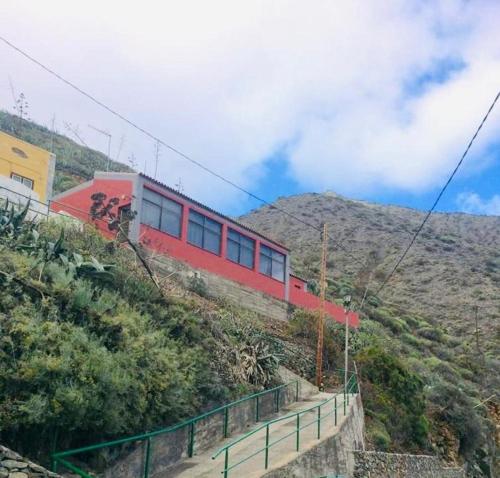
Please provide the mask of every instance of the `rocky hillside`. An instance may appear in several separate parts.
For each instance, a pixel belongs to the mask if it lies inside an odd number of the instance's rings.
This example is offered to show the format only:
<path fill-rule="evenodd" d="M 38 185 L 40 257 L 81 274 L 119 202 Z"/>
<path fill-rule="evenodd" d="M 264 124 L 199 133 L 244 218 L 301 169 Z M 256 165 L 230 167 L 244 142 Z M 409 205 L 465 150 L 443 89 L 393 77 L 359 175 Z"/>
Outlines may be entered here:
<path fill-rule="evenodd" d="M 480 344 L 494 353 L 495 339 L 498 347 L 500 306 L 500 218 L 454 213 L 433 215 L 398 271 L 380 295 L 384 302 L 397 304 L 407 311 L 438 319 L 442 326 L 449 327 L 465 339 L 473 341 L 474 323 L 474 307 L 479 306 Z M 407 208 L 375 204 L 347 199 L 332 193 L 306 194 L 279 199 L 275 205 L 317 226 L 326 220 L 330 235 L 337 241 L 341 242 L 347 251 L 339 248 L 334 242 L 330 242 L 328 273 L 334 279 L 342 278 L 349 292 L 349 284 L 362 290 L 371 272 L 370 291 L 376 290 L 395 263 L 424 216 L 423 212 Z M 293 265 L 296 271 L 310 279 L 317 279 L 320 253 L 319 236 L 318 232 L 270 207 L 262 207 L 241 218 L 245 223 L 288 244 L 294 250 Z"/>

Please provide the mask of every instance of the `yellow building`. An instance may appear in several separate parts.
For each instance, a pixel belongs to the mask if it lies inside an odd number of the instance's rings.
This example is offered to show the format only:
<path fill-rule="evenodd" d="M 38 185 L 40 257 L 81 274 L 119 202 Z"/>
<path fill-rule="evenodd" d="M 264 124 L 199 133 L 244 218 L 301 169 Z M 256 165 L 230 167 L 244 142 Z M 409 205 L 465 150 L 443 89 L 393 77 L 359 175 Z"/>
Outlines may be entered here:
<path fill-rule="evenodd" d="M 40 201 L 46 202 L 51 198 L 55 167 L 55 155 L 43 149 L 21 140 L 15 137 L 0 131 L 0 175 L 8 178 L 12 181 L 23 184 L 27 188 L 33 190 Z M 6 184 L 3 180 L 1 184 Z"/>

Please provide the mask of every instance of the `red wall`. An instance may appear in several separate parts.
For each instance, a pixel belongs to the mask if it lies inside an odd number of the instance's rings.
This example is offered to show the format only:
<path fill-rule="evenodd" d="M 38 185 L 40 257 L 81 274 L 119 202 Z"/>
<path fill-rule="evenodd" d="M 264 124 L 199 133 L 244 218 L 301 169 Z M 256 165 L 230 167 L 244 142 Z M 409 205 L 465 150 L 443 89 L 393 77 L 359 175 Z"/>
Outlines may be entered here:
<path fill-rule="evenodd" d="M 110 211 L 118 213 L 118 208 L 131 202 L 132 194 L 132 182 L 128 180 L 112 180 L 94 179 L 89 186 L 73 192 L 69 191 L 68 194 L 58 199 L 51 200 L 50 205 L 51 209 L 57 212 L 65 212 L 86 222 L 92 222 L 109 237 L 114 237 L 116 233 L 110 232 L 107 226 L 108 221 L 104 220 L 98 220 L 92 221 L 90 213 L 90 209 L 93 202 L 91 197 L 94 193 L 103 192 L 108 196 L 106 201 L 113 197 L 117 197 L 121 202 Z"/>
<path fill-rule="evenodd" d="M 320 298 L 313 294 L 306 291 L 304 281 L 294 276 L 290 276 L 290 287 L 289 302 L 299 307 L 310 310 L 318 310 L 320 307 Z M 340 323 L 345 323 L 345 316 L 343 307 L 329 302 L 325 302 L 326 313 L 334 320 Z M 349 314 L 349 324 L 353 327 L 359 327 L 359 319 L 358 314 L 351 312 Z"/>

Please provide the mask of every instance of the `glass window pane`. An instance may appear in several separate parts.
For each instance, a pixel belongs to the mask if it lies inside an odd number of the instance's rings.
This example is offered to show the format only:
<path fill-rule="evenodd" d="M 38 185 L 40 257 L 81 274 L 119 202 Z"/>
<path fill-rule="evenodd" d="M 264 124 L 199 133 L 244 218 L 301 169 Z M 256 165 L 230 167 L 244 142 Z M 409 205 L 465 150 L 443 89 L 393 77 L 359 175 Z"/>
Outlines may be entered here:
<path fill-rule="evenodd" d="M 162 208 L 172 212 L 172 213 L 180 215 L 182 212 L 182 205 L 174 201 L 167 198 L 163 198 L 162 203 Z"/>
<path fill-rule="evenodd" d="M 198 224 L 193 222 L 190 219 L 188 226 L 188 242 L 199 247 L 203 247 L 203 227 Z"/>
<path fill-rule="evenodd" d="M 161 230 L 177 237 L 180 237 L 181 227 L 181 215 L 162 208 L 161 223 Z"/>
<path fill-rule="evenodd" d="M 227 246 L 227 258 L 235 262 L 239 262 L 239 245 L 235 242 L 232 240 L 228 239 Z"/>
<path fill-rule="evenodd" d="M 261 255 L 264 255 L 270 258 L 272 257 L 272 250 L 268 247 L 264 245 L 261 245 Z"/>
<path fill-rule="evenodd" d="M 272 277 L 280 281 L 284 281 L 284 264 L 280 262 L 273 261 L 272 266 Z"/>
<path fill-rule="evenodd" d="M 208 218 L 205 218 L 205 228 L 219 234 L 220 236 L 221 230 L 221 224 Z"/>
<path fill-rule="evenodd" d="M 246 236 L 241 236 L 241 245 L 250 249 L 254 249 L 255 245 L 255 241 L 252 239 L 245 237 Z"/>
<path fill-rule="evenodd" d="M 217 234 L 209 230 L 205 229 L 204 234 L 204 241 L 203 248 L 209 251 L 219 254 L 220 252 L 220 234 Z"/>
<path fill-rule="evenodd" d="M 240 238 L 240 234 L 235 231 L 231 229 L 228 229 L 228 237 L 234 241 L 237 242 L 239 242 Z"/>
<path fill-rule="evenodd" d="M 240 263 L 245 266 L 252 268 L 254 267 L 254 250 L 242 246 L 240 252 Z"/>
<path fill-rule="evenodd" d="M 285 256 L 282 254 L 278 252 L 273 250 L 272 253 L 273 261 L 278 261 L 276 262 L 284 263 L 285 261 Z"/>
<path fill-rule="evenodd" d="M 162 196 L 144 187 L 143 192 L 143 199 L 144 199 L 155 204 L 159 205 L 161 204 Z"/>
<path fill-rule="evenodd" d="M 192 210 L 190 210 L 189 215 L 189 221 L 196 223 L 202 226 L 204 225 L 204 216 Z"/>
<path fill-rule="evenodd" d="M 271 276 L 272 268 L 272 264 L 271 259 L 261 252 L 260 257 L 260 261 L 259 268 L 260 272 L 269 276 Z"/>
<path fill-rule="evenodd" d="M 159 229 L 160 225 L 160 217 L 161 211 L 160 207 L 147 201 L 142 201 L 142 212 L 141 217 L 142 219 L 142 223 L 153 227 Z"/>

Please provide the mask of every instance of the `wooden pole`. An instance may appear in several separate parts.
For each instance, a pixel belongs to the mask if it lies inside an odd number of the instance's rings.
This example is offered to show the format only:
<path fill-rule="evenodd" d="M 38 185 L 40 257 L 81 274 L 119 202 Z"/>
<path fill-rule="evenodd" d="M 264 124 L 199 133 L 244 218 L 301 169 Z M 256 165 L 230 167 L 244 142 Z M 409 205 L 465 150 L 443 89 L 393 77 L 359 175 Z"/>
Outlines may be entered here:
<path fill-rule="evenodd" d="M 317 333 L 317 343 L 316 366 L 316 383 L 320 391 L 323 387 L 323 372 L 322 368 L 323 356 L 323 339 L 324 329 L 325 307 L 326 279 L 326 266 L 327 244 L 327 226 L 325 222 L 323 225 L 322 240 L 322 254 L 321 259 L 320 282 L 320 307 L 318 316 Z"/>

